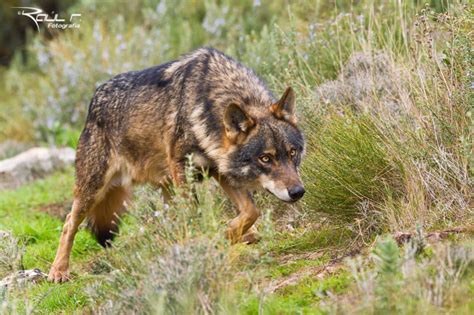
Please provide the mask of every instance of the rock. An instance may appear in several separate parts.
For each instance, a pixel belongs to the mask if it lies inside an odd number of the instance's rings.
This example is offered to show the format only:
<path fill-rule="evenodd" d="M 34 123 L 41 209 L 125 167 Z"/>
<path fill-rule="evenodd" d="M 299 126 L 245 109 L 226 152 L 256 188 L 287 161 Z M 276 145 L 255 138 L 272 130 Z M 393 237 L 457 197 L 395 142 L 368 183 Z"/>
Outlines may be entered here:
<path fill-rule="evenodd" d="M 357 112 L 382 113 L 397 118 L 404 113 L 410 104 L 409 93 L 403 78 L 406 74 L 402 68 L 397 66 L 387 55 L 381 52 L 365 53 L 367 52 L 357 52 L 352 54 L 336 80 L 327 82 L 319 86 L 315 90 L 316 101 L 321 104 L 347 105 Z"/>
<path fill-rule="evenodd" d="M 24 184 L 45 176 L 55 171 L 63 169 L 74 163 L 75 157 L 75 151 L 71 148 L 50 148 L 36 147 L 28 150 L 12 158 L 0 161 L 0 190 L 10 189 L 14 189 Z"/>
<path fill-rule="evenodd" d="M 1 143 L 0 144 L 0 160 L 10 158 L 22 152 L 23 152 L 32 147 L 32 145 L 27 143 L 20 142 L 13 140 L 8 140 Z"/>
<path fill-rule="evenodd" d="M 42 270 L 35 268 L 37 269 L 25 270 L 21 270 L 14 273 L 6 277 L 0 281 L 0 288 L 8 287 L 15 283 L 20 285 L 28 283 L 28 282 L 37 283 L 45 279 L 48 276 L 44 273 L 40 271 Z"/>

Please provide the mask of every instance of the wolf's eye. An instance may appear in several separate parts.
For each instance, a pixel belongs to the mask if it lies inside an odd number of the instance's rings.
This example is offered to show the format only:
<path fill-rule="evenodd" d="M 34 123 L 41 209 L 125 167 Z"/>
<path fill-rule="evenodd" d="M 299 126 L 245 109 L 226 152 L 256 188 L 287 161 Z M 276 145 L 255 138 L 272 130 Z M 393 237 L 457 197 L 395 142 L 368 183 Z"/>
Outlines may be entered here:
<path fill-rule="evenodd" d="M 290 155 L 291 157 L 295 157 L 297 153 L 298 152 L 294 149 L 291 149 L 290 151 Z"/>
<path fill-rule="evenodd" d="M 268 155 L 263 155 L 259 157 L 259 159 L 262 163 L 267 164 L 271 162 L 271 157 Z"/>

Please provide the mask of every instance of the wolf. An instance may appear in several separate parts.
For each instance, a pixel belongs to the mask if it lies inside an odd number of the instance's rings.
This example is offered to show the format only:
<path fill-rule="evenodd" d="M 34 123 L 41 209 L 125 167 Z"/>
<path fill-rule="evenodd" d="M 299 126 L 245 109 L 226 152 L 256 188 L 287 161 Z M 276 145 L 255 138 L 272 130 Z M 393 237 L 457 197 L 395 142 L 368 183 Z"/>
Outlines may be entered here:
<path fill-rule="evenodd" d="M 118 230 L 118 219 L 124 214 L 126 205 L 130 199 L 132 185 L 147 183 L 169 192 L 170 185 L 182 186 L 185 181 L 185 164 L 189 155 L 197 169 L 205 170 L 218 182 L 238 210 L 238 216 L 228 223 L 227 236 L 232 242 L 254 242 L 259 239 L 253 226 L 260 214 L 251 196 L 255 190 L 265 190 L 286 202 L 296 202 L 306 193 L 298 171 L 305 148 L 304 136 L 298 126 L 295 111 L 295 93 L 291 87 L 287 88 L 280 99 L 276 99 L 260 78 L 251 70 L 218 50 L 211 48 L 200 48 L 173 61 L 143 70 L 119 74 L 98 87 L 90 103 L 85 125 L 78 142 L 75 165 L 76 175 L 72 208 L 65 221 L 56 256 L 49 273 L 49 280 L 56 282 L 67 281 L 70 255 L 76 233 L 81 222 L 86 218 L 100 245 L 107 246 Z"/>

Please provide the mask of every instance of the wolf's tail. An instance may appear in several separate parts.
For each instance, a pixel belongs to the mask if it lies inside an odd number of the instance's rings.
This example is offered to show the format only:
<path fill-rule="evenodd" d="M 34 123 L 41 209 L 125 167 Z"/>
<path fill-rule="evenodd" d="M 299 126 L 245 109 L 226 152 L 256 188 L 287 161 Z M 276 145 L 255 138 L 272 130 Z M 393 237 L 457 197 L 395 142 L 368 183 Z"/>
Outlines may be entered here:
<path fill-rule="evenodd" d="M 88 214 L 88 226 L 100 244 L 104 247 L 110 246 L 114 236 L 118 233 L 120 217 L 126 212 L 125 202 L 129 199 L 130 194 L 128 189 L 121 186 L 117 186 L 109 189 L 105 195 L 105 197 L 90 210 Z"/>

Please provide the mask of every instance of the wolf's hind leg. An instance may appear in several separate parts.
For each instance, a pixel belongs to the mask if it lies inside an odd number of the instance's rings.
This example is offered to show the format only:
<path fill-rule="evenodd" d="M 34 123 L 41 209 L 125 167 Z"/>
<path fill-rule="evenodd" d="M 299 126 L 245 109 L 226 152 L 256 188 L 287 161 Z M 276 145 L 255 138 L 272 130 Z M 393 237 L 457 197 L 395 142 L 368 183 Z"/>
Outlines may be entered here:
<path fill-rule="evenodd" d="M 79 198 L 75 198 L 73 203 L 71 212 L 67 215 L 60 238 L 59 247 L 56 256 L 49 273 L 48 280 L 59 283 L 69 280 L 69 271 L 68 273 L 70 255 L 74 240 L 74 238 L 79 226 L 85 218 L 86 212 L 86 206 Z"/>
<path fill-rule="evenodd" d="M 60 238 L 59 245 L 54 262 L 51 267 L 48 279 L 55 282 L 63 282 L 69 280 L 69 273 L 68 271 L 71 251 L 76 233 L 79 226 L 89 213 L 92 207 L 97 203 L 100 191 L 104 190 L 105 180 L 105 176 L 110 164 L 110 145 L 102 131 L 95 124 L 91 123 L 87 124 L 80 138 L 76 154 L 76 180 L 74 192 L 74 199 L 71 211 L 67 216 L 64 225 Z"/>
<path fill-rule="evenodd" d="M 253 225 L 260 215 L 260 213 L 255 206 L 251 193 L 242 189 L 236 189 L 230 186 L 224 179 L 220 178 L 219 183 L 231 200 L 237 207 L 239 211 L 239 215 L 230 222 L 227 231 L 227 237 L 234 243 L 240 242 L 253 243 L 257 242 L 259 238 Z"/>

